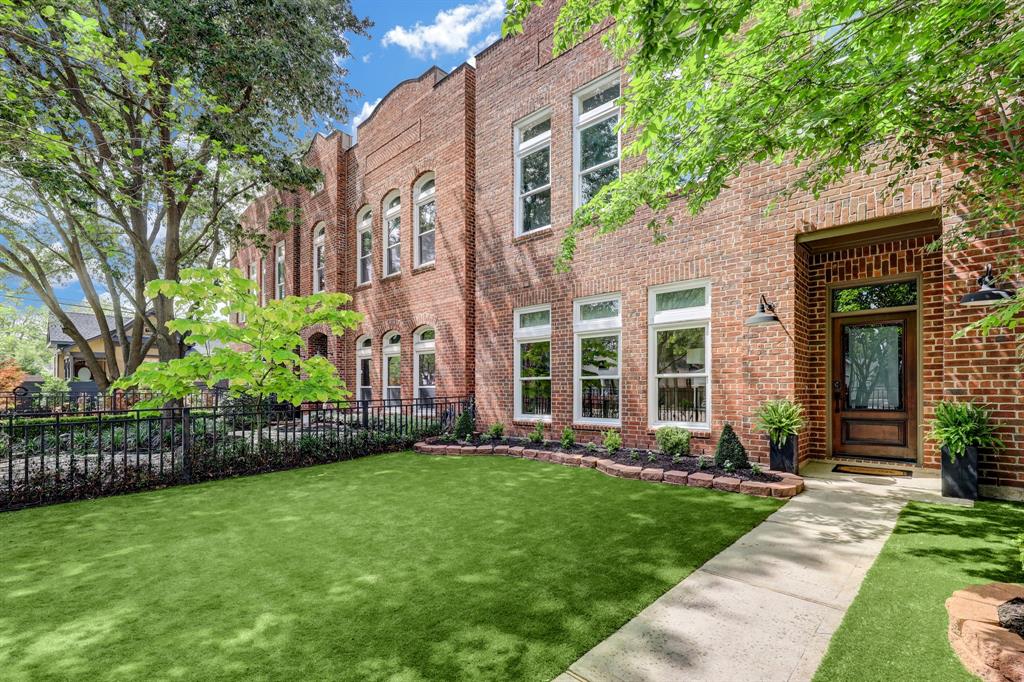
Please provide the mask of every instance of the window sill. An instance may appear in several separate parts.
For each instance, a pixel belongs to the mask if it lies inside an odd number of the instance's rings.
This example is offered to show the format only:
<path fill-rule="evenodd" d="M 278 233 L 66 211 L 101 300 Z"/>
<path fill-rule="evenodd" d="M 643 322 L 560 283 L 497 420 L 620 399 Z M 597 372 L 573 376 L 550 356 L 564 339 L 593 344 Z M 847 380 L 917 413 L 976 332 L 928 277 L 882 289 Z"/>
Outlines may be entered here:
<path fill-rule="evenodd" d="M 415 275 L 423 273 L 432 271 L 436 269 L 436 261 L 432 261 L 418 266 L 412 270 L 412 274 Z"/>
<path fill-rule="evenodd" d="M 660 429 L 668 427 L 675 427 L 684 429 L 690 432 L 692 438 L 701 439 L 711 439 L 711 430 L 705 427 L 693 427 L 682 424 L 664 423 L 655 425 L 648 425 L 647 432 L 652 435 L 656 434 Z"/>
<path fill-rule="evenodd" d="M 368 289 L 372 286 L 372 282 L 366 282 L 361 284 L 357 284 L 354 289 L 354 291 L 361 291 L 367 289 Z"/>
<path fill-rule="evenodd" d="M 514 235 L 513 242 L 515 244 L 523 243 L 539 239 L 542 239 L 553 235 L 553 230 L 550 225 L 546 227 L 539 228 L 523 233 Z"/>
<path fill-rule="evenodd" d="M 538 416 L 533 418 L 525 416 L 518 416 L 513 419 L 512 424 L 518 426 L 535 426 L 538 421 L 547 424 L 551 424 L 552 420 L 551 416 Z"/>
<path fill-rule="evenodd" d="M 380 278 L 381 283 L 382 282 L 399 278 L 403 274 L 399 271 L 385 276 Z"/>
<path fill-rule="evenodd" d="M 571 428 L 580 430 L 601 432 L 610 429 L 621 429 L 621 422 L 595 423 L 597 422 L 582 422 L 574 421 Z"/>

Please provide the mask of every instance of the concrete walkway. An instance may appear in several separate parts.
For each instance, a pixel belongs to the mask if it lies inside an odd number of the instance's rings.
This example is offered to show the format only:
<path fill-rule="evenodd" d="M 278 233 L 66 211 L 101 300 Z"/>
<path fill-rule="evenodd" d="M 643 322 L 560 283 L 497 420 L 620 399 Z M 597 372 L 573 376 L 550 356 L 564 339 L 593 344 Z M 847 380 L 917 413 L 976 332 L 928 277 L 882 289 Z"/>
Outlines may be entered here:
<path fill-rule="evenodd" d="M 807 490 L 678 584 L 602 643 L 575 662 L 556 682 L 782 681 L 791 682 L 811 679 L 860 584 L 894 527 L 899 512 L 909 499 L 940 501 L 936 479 L 916 476 L 911 480 L 874 477 L 849 477 L 830 474 L 831 467 L 820 464 L 800 473 L 821 478 L 807 478 Z"/>

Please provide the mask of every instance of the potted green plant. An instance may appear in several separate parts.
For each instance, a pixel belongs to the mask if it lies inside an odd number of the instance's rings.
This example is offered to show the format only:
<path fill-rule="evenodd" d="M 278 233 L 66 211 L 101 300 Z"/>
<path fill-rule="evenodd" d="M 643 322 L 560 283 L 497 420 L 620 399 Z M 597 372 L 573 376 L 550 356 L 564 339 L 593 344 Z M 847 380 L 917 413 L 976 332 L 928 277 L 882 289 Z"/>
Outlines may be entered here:
<path fill-rule="evenodd" d="M 770 455 L 770 466 L 771 470 L 797 473 L 798 432 L 804 427 L 803 407 L 798 403 L 786 399 L 765 401 L 760 406 L 755 416 L 755 428 L 766 433 L 769 441 Z"/>
<path fill-rule="evenodd" d="M 995 434 L 998 427 L 993 421 L 988 408 L 968 402 L 942 401 L 936 405 L 935 416 L 931 423 L 930 438 L 941 444 L 941 479 L 943 496 L 971 499 L 978 499 L 978 449 L 999 450 L 1006 446 Z"/>

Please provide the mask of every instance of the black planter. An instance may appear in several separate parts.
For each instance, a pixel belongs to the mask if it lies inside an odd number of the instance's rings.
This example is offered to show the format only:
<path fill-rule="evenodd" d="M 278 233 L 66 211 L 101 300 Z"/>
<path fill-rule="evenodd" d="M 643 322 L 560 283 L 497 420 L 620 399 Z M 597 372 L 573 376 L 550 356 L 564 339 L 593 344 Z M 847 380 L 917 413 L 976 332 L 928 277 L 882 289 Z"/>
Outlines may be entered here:
<path fill-rule="evenodd" d="M 778 445 L 769 438 L 770 454 L 770 468 L 775 471 L 779 471 L 793 473 L 797 473 L 797 435 L 790 435 L 783 444 Z"/>
<path fill-rule="evenodd" d="M 948 448 L 943 445 L 941 461 L 941 483 L 943 496 L 975 500 L 978 496 L 978 452 L 976 447 L 967 447 L 964 454 L 951 461 Z"/>

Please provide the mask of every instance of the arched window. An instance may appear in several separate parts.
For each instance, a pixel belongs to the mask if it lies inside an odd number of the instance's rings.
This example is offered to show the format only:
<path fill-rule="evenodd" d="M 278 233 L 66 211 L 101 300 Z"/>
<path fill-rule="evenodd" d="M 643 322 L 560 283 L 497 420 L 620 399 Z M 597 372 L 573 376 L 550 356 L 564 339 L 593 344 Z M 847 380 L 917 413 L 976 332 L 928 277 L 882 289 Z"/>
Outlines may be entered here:
<path fill-rule="evenodd" d="M 414 333 L 414 373 L 416 393 L 416 399 L 429 404 L 436 396 L 436 382 L 437 374 L 435 330 L 431 327 L 421 327 Z"/>
<path fill-rule="evenodd" d="M 435 195 L 435 181 L 433 173 L 427 173 L 420 179 L 415 188 L 414 231 L 415 237 L 414 248 L 415 263 L 417 267 L 430 264 L 435 261 L 436 204 Z"/>
<path fill-rule="evenodd" d="M 313 235 L 312 269 L 312 292 L 316 293 L 324 291 L 326 287 L 326 268 L 325 245 L 326 244 L 325 225 L 321 222 L 315 227 Z"/>
<path fill-rule="evenodd" d="M 397 332 L 388 332 L 383 337 L 383 375 L 384 395 L 389 400 L 401 400 L 401 349 L 400 345 L 401 337 Z"/>
<path fill-rule="evenodd" d="M 386 196 L 383 202 L 383 219 L 384 241 L 383 259 L 384 277 L 400 273 L 401 269 L 401 199 L 397 190 Z"/>
<path fill-rule="evenodd" d="M 372 225 L 372 210 L 367 206 L 360 211 L 357 218 L 357 284 L 364 284 L 370 282 L 373 276 L 372 261 L 373 240 Z"/>
<path fill-rule="evenodd" d="M 372 400 L 372 374 L 371 370 L 372 356 L 372 339 L 368 336 L 361 336 L 356 342 L 356 395 L 359 400 L 369 401 Z"/>
<path fill-rule="evenodd" d="M 325 333 L 318 332 L 311 335 L 308 341 L 308 349 L 309 357 L 319 356 L 322 357 L 327 357 L 328 353 L 328 339 Z"/>

